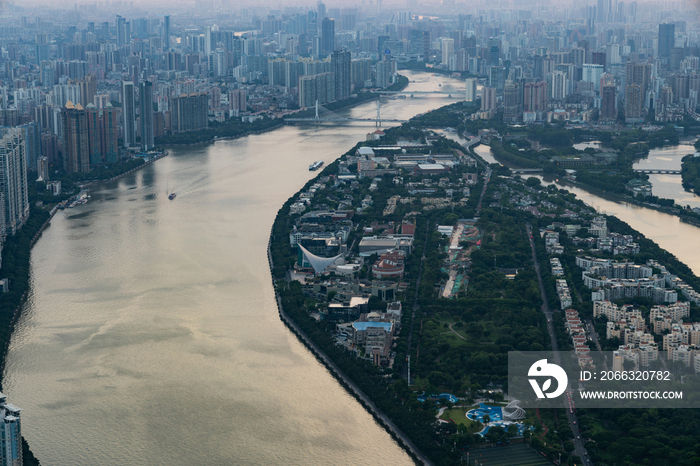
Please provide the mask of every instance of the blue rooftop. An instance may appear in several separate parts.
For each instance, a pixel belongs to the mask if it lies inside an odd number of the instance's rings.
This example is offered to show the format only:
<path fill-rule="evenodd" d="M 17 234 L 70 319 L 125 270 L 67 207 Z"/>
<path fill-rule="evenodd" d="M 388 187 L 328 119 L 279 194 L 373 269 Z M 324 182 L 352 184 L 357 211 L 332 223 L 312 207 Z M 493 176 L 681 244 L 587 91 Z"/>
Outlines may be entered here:
<path fill-rule="evenodd" d="M 364 331 L 371 327 L 374 328 L 384 328 L 385 331 L 389 332 L 392 328 L 392 323 L 388 322 L 355 322 L 352 324 L 356 331 Z"/>

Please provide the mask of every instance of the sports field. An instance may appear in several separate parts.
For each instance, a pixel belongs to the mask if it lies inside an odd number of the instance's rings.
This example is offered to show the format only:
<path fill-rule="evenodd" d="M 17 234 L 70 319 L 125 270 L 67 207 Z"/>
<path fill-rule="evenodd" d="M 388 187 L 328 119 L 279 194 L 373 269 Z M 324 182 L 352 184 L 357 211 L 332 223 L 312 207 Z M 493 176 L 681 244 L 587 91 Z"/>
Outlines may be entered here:
<path fill-rule="evenodd" d="M 499 447 L 476 449 L 470 451 L 469 455 L 470 465 L 487 466 L 550 466 L 553 464 L 540 454 L 531 449 L 526 445 L 522 444 Z"/>

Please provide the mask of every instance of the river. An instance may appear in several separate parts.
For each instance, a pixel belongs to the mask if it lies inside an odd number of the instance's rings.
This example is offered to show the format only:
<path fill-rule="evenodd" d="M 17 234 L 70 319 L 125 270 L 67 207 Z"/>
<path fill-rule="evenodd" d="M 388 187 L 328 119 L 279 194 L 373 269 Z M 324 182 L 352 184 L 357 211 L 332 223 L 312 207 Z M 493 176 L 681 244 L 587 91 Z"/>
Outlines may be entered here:
<path fill-rule="evenodd" d="M 43 465 L 233 465 L 285 464 L 308 465 L 376 463 L 398 465 L 413 463 L 404 451 L 339 384 L 280 321 L 275 303 L 266 254 L 269 231 L 280 206 L 316 174 L 307 170 L 314 160 L 333 161 L 375 127 L 356 123 L 349 126 L 286 126 L 268 133 L 235 140 L 171 150 L 171 155 L 112 183 L 93 185 L 91 203 L 58 213 L 31 253 L 31 290 L 10 344 L 3 388 L 11 402 L 23 408 L 23 433 Z M 430 96 L 383 101 L 382 117 L 405 119 L 457 100 Z M 464 82 L 425 73 L 401 72 L 412 80 L 407 91 L 455 91 L 455 97 L 464 96 Z M 361 119 L 376 116 L 376 104 L 372 102 L 339 113 Z M 177 192 L 176 200 L 168 201 L 168 192 Z"/>
<path fill-rule="evenodd" d="M 544 183 L 552 183 L 575 194 L 579 198 L 600 212 L 616 216 L 673 254 L 692 269 L 696 275 L 700 275 L 700 250 L 697 246 L 697 242 L 700 237 L 700 228 L 681 222 L 678 217 L 651 209 L 603 197 L 589 192 L 578 186 L 558 180 L 544 179 L 538 176 Z M 659 169 L 680 169 L 680 158 L 694 151 L 692 144 L 651 150 L 649 156 L 635 164 L 635 168 Z M 656 195 L 674 199 L 683 205 L 700 206 L 700 198 L 684 191 L 680 185 L 680 175 L 650 175 Z M 488 146 L 480 145 L 474 151 L 490 163 L 497 162 Z M 586 146 L 574 145 L 578 148 L 595 147 L 595 143 L 586 143 Z M 663 176 L 672 179 L 659 186 L 657 180 L 664 180 Z M 656 194 L 659 189 L 666 190 L 667 195 Z"/>

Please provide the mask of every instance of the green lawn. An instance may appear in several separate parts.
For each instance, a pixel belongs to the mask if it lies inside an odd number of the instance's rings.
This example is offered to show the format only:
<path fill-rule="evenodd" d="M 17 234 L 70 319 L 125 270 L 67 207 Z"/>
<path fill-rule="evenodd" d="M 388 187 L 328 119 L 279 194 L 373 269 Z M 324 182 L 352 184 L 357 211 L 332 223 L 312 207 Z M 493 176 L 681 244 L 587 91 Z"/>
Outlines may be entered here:
<path fill-rule="evenodd" d="M 466 412 L 478 406 L 473 406 L 471 407 L 458 407 L 445 410 L 441 418 L 445 420 L 452 420 L 458 425 L 465 425 L 467 428 L 469 433 L 475 433 L 480 431 L 484 426 L 479 422 L 470 420 L 466 416 Z"/>

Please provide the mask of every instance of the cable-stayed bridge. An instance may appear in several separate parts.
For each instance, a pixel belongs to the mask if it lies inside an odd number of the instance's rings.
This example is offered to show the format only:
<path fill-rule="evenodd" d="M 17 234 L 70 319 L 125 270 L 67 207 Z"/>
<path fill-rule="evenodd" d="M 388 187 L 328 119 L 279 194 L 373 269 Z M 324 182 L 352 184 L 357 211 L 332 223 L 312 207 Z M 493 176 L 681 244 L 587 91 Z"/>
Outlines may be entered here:
<path fill-rule="evenodd" d="M 344 117 L 320 105 L 317 99 L 315 107 L 315 116 L 308 118 L 284 118 L 285 122 L 297 122 L 316 123 L 316 124 L 329 122 L 330 123 L 337 123 L 339 124 L 351 122 L 362 122 L 375 123 L 375 126 L 381 126 L 382 122 L 389 123 L 403 123 L 409 120 L 383 118 L 382 120 L 380 111 L 381 107 L 379 99 L 376 101 L 377 109 L 377 114 L 376 118 L 354 118 Z"/>

